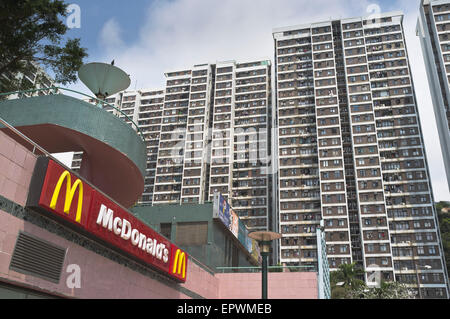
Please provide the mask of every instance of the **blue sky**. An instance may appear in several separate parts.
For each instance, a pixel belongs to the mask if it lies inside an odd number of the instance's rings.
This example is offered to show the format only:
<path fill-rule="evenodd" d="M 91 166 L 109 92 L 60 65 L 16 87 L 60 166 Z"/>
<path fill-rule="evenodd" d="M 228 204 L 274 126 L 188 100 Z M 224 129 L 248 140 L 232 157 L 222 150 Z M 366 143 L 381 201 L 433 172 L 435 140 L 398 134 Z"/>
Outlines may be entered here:
<path fill-rule="evenodd" d="M 158 87 L 164 84 L 163 72 L 168 69 L 183 68 L 195 64 L 220 60 L 255 58 L 269 58 L 273 57 L 271 31 L 275 27 L 321 21 L 331 18 L 343 18 L 372 14 L 376 10 L 384 11 L 403 10 L 407 16 L 416 17 L 420 0 L 377 1 L 373 0 L 193 0 L 135 0 L 127 2 L 120 0 L 75 0 L 67 3 L 77 4 L 81 11 L 81 28 L 70 29 L 68 36 L 81 38 L 82 45 L 88 49 L 89 57 L 87 62 L 98 61 L 110 62 L 114 58 L 117 65 L 127 69 L 130 74 L 134 86 Z M 379 9 L 374 9 L 372 5 L 377 5 Z M 143 68 L 147 64 L 151 69 Z M 79 89 L 85 89 L 78 84 Z"/>
<path fill-rule="evenodd" d="M 133 0 L 129 2 L 120 0 L 78 0 L 74 1 L 67 1 L 67 3 L 76 4 L 80 6 L 81 10 L 81 28 L 72 29 L 68 34 L 71 37 L 80 37 L 82 42 L 83 46 L 89 49 L 90 58 L 102 57 L 102 50 L 99 41 L 100 32 L 107 21 L 114 19 L 119 23 L 124 36 L 125 44 L 131 45 L 137 41 L 139 37 L 138 31 L 142 27 L 143 21 L 146 21 L 149 12 L 154 6 L 156 10 L 158 6 L 165 3 L 176 3 L 176 0 Z M 403 1 L 396 1 L 382 0 L 380 1 L 370 1 L 369 3 L 378 4 L 383 12 L 394 10 L 401 10 Z M 311 1 L 296 1 L 307 5 Z M 257 4 L 259 0 L 249 0 Z M 339 1 L 344 4 L 349 1 Z M 279 0 L 273 0 L 274 3 Z M 331 2 L 336 0 L 329 0 Z"/>
<path fill-rule="evenodd" d="M 450 194 L 446 181 L 428 85 L 420 45 L 415 30 L 420 0 L 313 0 L 134 0 L 130 1 L 116 0 L 67 0 L 67 3 L 77 4 L 81 11 L 81 28 L 69 30 L 68 37 L 81 37 L 81 44 L 88 49 L 89 57 L 86 62 L 110 62 L 114 59 L 117 66 L 129 72 L 132 82 L 130 89 L 149 88 L 164 88 L 164 72 L 188 67 L 197 64 L 227 60 L 241 60 L 263 58 L 273 59 L 273 48 L 272 29 L 278 27 L 324 21 L 333 18 L 347 18 L 373 14 L 377 10 L 384 12 L 401 10 L 405 15 L 404 22 L 405 32 L 417 97 L 435 196 L 437 200 L 450 200 Z M 70 88 L 89 93 L 82 83 L 74 83 Z"/>
<path fill-rule="evenodd" d="M 101 55 L 101 49 L 98 42 L 99 33 L 107 21 L 112 18 L 116 18 L 120 23 L 126 37 L 127 43 L 133 43 L 137 37 L 135 30 L 138 30 L 142 20 L 145 19 L 145 12 L 142 8 L 148 7 L 152 1 L 142 0 L 132 0 L 132 5 L 127 1 L 96 0 L 92 1 L 86 0 L 80 0 L 76 1 L 67 1 L 67 3 L 76 4 L 80 6 L 81 12 L 81 28 L 75 28 L 70 30 L 68 34 L 71 37 L 77 37 L 81 38 L 82 45 L 88 49 L 89 54 L 93 57 Z"/>

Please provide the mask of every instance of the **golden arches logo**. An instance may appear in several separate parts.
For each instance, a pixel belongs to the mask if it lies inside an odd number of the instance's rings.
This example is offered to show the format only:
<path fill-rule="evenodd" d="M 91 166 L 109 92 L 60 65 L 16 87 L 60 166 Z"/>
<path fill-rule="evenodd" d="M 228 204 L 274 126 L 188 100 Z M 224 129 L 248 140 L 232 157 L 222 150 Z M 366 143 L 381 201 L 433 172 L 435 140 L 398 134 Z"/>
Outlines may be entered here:
<path fill-rule="evenodd" d="M 76 217 L 75 222 L 81 223 L 82 208 L 83 198 L 83 182 L 78 178 L 72 186 L 71 181 L 71 176 L 68 171 L 64 171 L 61 175 L 58 181 L 53 194 L 50 204 L 50 208 L 56 209 L 57 201 L 59 197 L 60 190 L 64 181 L 66 181 L 66 191 L 64 207 L 64 213 L 68 214 L 72 203 L 73 198 L 77 189 L 79 189 L 78 203 L 77 208 Z"/>
<path fill-rule="evenodd" d="M 180 249 L 177 249 L 174 260 L 173 265 L 173 271 L 172 269 L 173 274 L 175 274 L 182 275 L 182 279 L 186 277 L 186 256 L 184 252 L 183 251 L 182 253 Z"/>

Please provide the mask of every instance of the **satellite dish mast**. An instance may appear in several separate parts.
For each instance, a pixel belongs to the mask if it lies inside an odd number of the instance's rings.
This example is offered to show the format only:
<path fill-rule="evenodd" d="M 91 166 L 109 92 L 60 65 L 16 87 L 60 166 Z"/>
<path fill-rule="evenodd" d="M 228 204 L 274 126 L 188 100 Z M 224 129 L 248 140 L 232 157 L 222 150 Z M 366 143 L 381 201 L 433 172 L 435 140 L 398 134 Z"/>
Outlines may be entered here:
<path fill-rule="evenodd" d="M 104 100 L 108 97 L 126 89 L 130 86 L 131 82 L 129 75 L 119 68 L 112 64 L 94 62 L 83 65 L 78 71 L 78 75 L 80 79 L 99 100 Z"/>

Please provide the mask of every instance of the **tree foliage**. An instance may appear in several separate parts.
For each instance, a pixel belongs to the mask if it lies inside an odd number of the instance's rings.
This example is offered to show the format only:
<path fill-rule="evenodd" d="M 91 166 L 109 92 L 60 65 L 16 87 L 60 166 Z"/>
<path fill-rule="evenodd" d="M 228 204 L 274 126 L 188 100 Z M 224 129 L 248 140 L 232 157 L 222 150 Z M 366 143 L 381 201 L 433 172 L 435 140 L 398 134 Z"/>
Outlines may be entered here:
<path fill-rule="evenodd" d="M 416 292 L 403 283 L 397 282 L 382 282 L 380 287 L 369 288 L 364 285 L 354 289 L 348 291 L 347 297 L 351 299 L 416 299 Z"/>
<path fill-rule="evenodd" d="M 364 271 L 354 263 L 350 264 L 341 264 L 337 271 L 331 272 L 330 276 L 331 294 L 333 299 L 342 299 L 349 298 L 349 292 L 358 288 L 365 285 L 363 280 L 360 279 L 364 276 Z"/>
<path fill-rule="evenodd" d="M 80 47 L 80 39 L 68 39 L 63 43 L 68 28 L 65 23 L 64 19 L 67 15 L 67 5 L 61 0 L 1 0 L 0 6 L 0 91 L 4 92 L 22 89 L 21 83 L 14 80 L 14 75 L 27 72 L 32 62 L 45 66 L 53 71 L 56 82 L 64 84 L 77 81 L 77 72 L 83 63 L 83 59 L 87 56 L 86 49 Z"/>
<path fill-rule="evenodd" d="M 439 225 L 444 252 L 447 268 L 447 272 L 450 273 L 450 217 L 450 213 L 445 213 L 442 208 L 450 208 L 450 202 L 438 202 L 436 206 L 438 213 Z"/>
<path fill-rule="evenodd" d="M 364 274 L 363 270 L 354 263 L 352 264 L 344 264 L 340 265 L 337 271 L 332 272 L 330 276 L 331 290 L 331 298 L 334 299 L 414 299 L 416 295 L 414 290 L 404 284 L 397 282 L 382 282 L 379 288 L 369 288 L 361 278 Z"/>

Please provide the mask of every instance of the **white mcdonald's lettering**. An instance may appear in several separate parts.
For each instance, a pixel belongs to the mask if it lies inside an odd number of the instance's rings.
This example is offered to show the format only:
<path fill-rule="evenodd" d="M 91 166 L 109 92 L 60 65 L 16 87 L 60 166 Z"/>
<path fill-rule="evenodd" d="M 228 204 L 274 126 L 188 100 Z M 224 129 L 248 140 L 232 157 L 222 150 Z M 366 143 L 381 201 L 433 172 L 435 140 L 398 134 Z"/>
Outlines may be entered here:
<path fill-rule="evenodd" d="M 133 229 L 131 224 L 128 220 L 118 217 L 114 217 L 114 211 L 102 204 L 99 211 L 96 223 L 102 227 L 112 232 L 126 241 L 130 240 L 131 244 L 138 247 L 149 254 L 161 260 L 165 263 L 167 263 L 169 259 L 169 251 L 164 243 L 158 243 L 156 239 L 151 238 L 142 233 L 137 229 Z"/>

